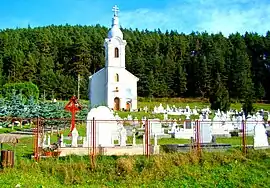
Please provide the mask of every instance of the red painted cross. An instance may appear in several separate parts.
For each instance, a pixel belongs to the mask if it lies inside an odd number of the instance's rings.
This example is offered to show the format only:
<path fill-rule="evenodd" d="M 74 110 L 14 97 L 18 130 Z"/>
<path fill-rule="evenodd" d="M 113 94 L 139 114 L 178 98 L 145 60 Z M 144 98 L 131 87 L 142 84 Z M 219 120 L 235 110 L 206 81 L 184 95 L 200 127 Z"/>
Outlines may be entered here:
<path fill-rule="evenodd" d="M 71 125 L 70 132 L 72 132 L 75 127 L 75 119 L 76 113 L 82 109 L 81 103 L 80 105 L 77 98 L 76 97 L 76 96 L 72 96 L 69 102 L 65 107 L 64 109 L 70 112 L 71 112 L 72 115 L 71 120 Z"/>

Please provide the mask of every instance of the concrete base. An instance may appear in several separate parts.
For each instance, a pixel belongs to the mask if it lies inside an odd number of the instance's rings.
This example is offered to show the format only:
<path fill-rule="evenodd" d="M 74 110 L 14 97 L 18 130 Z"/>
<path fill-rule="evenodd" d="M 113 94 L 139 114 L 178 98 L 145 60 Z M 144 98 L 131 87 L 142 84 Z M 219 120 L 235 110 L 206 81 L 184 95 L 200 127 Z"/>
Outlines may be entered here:
<path fill-rule="evenodd" d="M 99 155 L 144 155 L 144 145 L 138 145 L 134 146 L 130 145 L 131 146 L 124 146 L 104 147 L 97 147 L 96 150 L 96 154 Z M 62 147 L 64 148 L 59 148 L 59 151 L 61 151 L 60 156 L 75 155 L 81 155 L 79 156 L 90 155 L 91 153 L 92 148 L 82 147 L 72 147 L 74 148 L 68 147 Z M 159 145 L 156 146 L 152 145 L 150 147 L 150 154 L 159 154 Z"/>
<path fill-rule="evenodd" d="M 217 138 L 231 138 L 231 134 L 229 133 L 213 133 L 212 136 L 215 136 Z"/>
<path fill-rule="evenodd" d="M 166 145 L 162 145 L 163 150 L 166 152 L 190 152 L 192 148 L 192 146 L 191 144 L 170 144 Z M 212 152 L 217 151 L 225 151 L 231 148 L 232 147 L 231 144 L 200 144 L 200 148 L 204 151 Z M 194 148 L 192 149 L 196 148 L 196 145 L 193 146 Z"/>
<path fill-rule="evenodd" d="M 191 139 L 191 137 L 195 138 L 195 134 L 193 130 L 189 130 L 191 131 L 181 131 L 174 133 L 171 134 L 171 137 L 177 139 Z"/>
<path fill-rule="evenodd" d="M 270 149 L 270 146 L 265 146 L 261 147 L 254 147 L 254 150 L 261 150 Z"/>

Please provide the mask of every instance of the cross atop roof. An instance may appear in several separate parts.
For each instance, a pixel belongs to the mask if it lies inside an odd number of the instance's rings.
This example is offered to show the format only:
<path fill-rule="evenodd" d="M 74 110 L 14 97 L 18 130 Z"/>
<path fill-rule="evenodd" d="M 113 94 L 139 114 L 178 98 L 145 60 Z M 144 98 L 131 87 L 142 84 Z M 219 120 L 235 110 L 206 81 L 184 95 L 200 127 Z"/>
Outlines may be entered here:
<path fill-rule="evenodd" d="M 114 16 L 118 16 L 119 9 L 116 4 L 112 9 L 113 13 L 114 11 Z"/>

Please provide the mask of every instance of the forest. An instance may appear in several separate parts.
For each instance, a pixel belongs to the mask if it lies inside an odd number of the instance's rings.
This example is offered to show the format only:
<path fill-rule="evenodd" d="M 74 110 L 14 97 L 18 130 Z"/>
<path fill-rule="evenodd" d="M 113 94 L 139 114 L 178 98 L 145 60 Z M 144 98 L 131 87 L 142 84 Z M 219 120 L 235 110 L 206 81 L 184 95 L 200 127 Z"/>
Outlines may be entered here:
<path fill-rule="evenodd" d="M 218 93 L 222 98 L 226 97 L 232 100 L 241 101 L 250 98 L 257 100 L 270 100 L 270 32 L 268 31 L 264 37 L 255 33 L 246 33 L 242 35 L 236 32 L 227 37 L 223 36 L 222 33 L 216 34 L 192 32 L 191 34 L 185 34 L 174 31 L 168 31 L 163 33 L 159 30 L 152 31 L 142 30 L 122 29 L 127 44 L 126 49 L 126 68 L 140 79 L 138 86 L 138 96 L 143 97 L 195 97 L 210 98 Z M 103 44 L 109 29 L 100 25 L 90 26 L 51 25 L 46 27 L 7 29 L 0 31 L 0 85 L 11 83 L 26 82 L 30 81 L 38 86 L 41 97 L 49 99 L 54 98 L 65 100 L 70 98 L 70 96 L 77 93 L 78 77 L 80 78 L 81 98 L 88 99 L 88 77 L 105 66 L 105 54 Z"/>

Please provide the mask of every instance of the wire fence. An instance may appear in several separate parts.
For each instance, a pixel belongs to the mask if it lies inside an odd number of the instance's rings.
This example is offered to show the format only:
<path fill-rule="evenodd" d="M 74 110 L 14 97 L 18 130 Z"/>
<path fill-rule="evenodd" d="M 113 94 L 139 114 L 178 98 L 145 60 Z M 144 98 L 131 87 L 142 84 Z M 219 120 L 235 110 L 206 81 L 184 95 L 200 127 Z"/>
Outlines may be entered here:
<path fill-rule="evenodd" d="M 94 119 L 90 120 L 76 119 L 76 131 L 70 130 L 71 120 L 68 118 L 52 118 L 48 119 L 40 118 L 30 118 L 26 120 L 35 126 L 31 128 L 34 136 L 33 138 L 34 158 L 37 161 L 44 157 L 53 156 L 57 157 L 71 154 L 88 155 L 93 166 L 95 166 L 95 160 L 97 155 L 121 155 L 129 154 L 144 155 L 148 158 L 152 155 L 160 153 L 159 146 L 162 146 L 162 151 L 168 152 L 171 151 L 194 151 L 199 154 L 205 151 L 214 150 L 220 148 L 240 148 L 245 155 L 248 151 L 248 149 L 253 148 L 254 127 L 259 124 L 268 127 L 268 123 L 264 121 L 238 121 L 186 120 L 159 120 L 155 119 L 133 120 L 98 120 Z M 0 118 L 0 122 L 7 122 L 12 124 L 16 121 L 26 121 L 25 119 L 13 118 Z"/>

